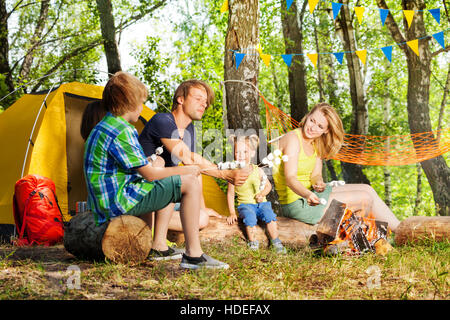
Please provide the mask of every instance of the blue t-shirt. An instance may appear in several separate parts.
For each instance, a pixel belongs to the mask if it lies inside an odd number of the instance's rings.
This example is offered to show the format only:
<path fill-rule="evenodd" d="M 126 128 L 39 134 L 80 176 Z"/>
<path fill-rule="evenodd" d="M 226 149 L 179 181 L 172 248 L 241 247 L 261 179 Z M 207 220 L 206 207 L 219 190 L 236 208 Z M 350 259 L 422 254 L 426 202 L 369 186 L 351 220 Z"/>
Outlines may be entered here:
<path fill-rule="evenodd" d="M 162 143 L 160 138 L 175 139 L 181 140 L 175 121 L 174 117 L 172 113 L 157 113 L 148 121 L 139 137 L 139 141 L 144 151 L 146 157 L 156 153 L 155 152 L 158 147 L 163 147 L 163 152 L 160 156 L 164 159 L 166 168 L 167 167 L 177 166 L 180 161 L 177 157 L 169 153 Z M 183 141 L 187 145 L 191 152 L 196 152 L 195 133 L 194 127 L 191 122 L 184 131 Z"/>

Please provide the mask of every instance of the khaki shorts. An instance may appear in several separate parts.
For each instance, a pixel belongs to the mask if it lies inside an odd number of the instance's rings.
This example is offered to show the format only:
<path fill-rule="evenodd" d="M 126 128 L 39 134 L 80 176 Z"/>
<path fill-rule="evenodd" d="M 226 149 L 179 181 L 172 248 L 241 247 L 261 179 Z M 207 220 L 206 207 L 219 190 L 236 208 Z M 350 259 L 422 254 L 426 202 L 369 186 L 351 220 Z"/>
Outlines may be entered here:
<path fill-rule="evenodd" d="M 326 205 L 321 204 L 314 206 L 309 205 L 306 199 L 301 198 L 289 204 L 281 205 L 281 216 L 295 219 L 305 223 L 314 225 L 314 224 L 318 223 L 324 214 Z M 329 197 L 332 191 L 332 187 L 328 185 L 323 192 L 319 192 L 313 191 L 319 198 L 324 198 L 328 202 Z"/>
<path fill-rule="evenodd" d="M 155 211 L 164 208 L 169 204 L 181 201 L 181 179 L 179 175 L 175 175 L 159 180 L 154 181 L 154 186 L 150 192 L 139 202 L 131 209 L 125 214 L 136 216 L 139 216 L 149 212 Z"/>

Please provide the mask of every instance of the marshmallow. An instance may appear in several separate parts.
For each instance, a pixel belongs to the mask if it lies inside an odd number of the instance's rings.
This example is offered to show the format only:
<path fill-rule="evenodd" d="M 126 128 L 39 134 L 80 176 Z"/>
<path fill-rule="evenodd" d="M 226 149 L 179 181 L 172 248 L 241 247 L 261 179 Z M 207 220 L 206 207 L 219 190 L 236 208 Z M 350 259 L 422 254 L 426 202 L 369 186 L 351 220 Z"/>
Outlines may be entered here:
<path fill-rule="evenodd" d="M 161 155 L 163 152 L 163 148 L 162 147 L 158 147 L 155 152 L 157 156 L 158 155 Z"/>
<path fill-rule="evenodd" d="M 221 162 L 220 161 L 217 165 L 219 170 L 223 170 L 223 163 Z"/>
<path fill-rule="evenodd" d="M 281 161 L 281 159 L 279 158 L 275 158 L 274 161 L 275 165 L 280 165 Z"/>
<path fill-rule="evenodd" d="M 264 165 L 268 165 L 269 164 L 269 160 L 267 158 L 263 158 L 262 160 L 262 164 Z"/>
<path fill-rule="evenodd" d="M 157 155 L 156 154 L 152 154 L 150 157 L 151 160 L 154 161 L 157 159 Z"/>
<path fill-rule="evenodd" d="M 327 202 L 324 198 L 320 198 L 319 200 L 320 204 L 325 205 L 327 204 Z"/>
<path fill-rule="evenodd" d="M 274 155 L 271 153 L 270 152 L 267 156 L 267 158 L 269 161 L 273 161 L 274 159 Z"/>
<path fill-rule="evenodd" d="M 230 163 L 229 164 L 229 168 L 232 169 L 236 169 L 237 165 L 236 162 L 232 162 Z"/>
<path fill-rule="evenodd" d="M 276 156 L 274 157 L 279 157 L 283 154 L 282 153 L 279 149 L 276 149 L 273 154 Z"/>
<path fill-rule="evenodd" d="M 285 162 L 289 161 L 288 160 L 288 156 L 287 155 L 283 155 L 282 157 L 282 161 Z"/>

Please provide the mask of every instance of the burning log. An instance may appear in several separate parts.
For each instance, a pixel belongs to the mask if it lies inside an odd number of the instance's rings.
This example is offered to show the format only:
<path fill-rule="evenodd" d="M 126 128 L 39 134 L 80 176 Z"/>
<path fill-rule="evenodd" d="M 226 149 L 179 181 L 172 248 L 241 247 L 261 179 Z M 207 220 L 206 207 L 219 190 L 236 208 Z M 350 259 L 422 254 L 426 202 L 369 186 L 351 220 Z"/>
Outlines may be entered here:
<path fill-rule="evenodd" d="M 450 216 L 444 216 L 430 217 L 426 216 L 413 216 L 402 221 L 396 229 L 395 238 L 395 243 L 398 245 L 403 245 L 409 242 L 415 242 L 432 239 L 434 241 L 441 241 L 450 240 Z"/>
<path fill-rule="evenodd" d="M 293 247 L 302 247 L 307 246 L 310 236 L 315 233 L 316 226 L 309 225 L 296 220 L 284 217 L 277 217 L 279 237 L 283 244 Z M 229 225 L 226 221 L 225 217 L 221 218 L 215 217 L 210 217 L 208 226 L 200 231 L 199 235 L 201 241 L 208 240 L 217 240 L 219 241 L 228 240 L 236 235 L 245 240 L 246 238 L 245 226 L 240 219 L 239 219 L 237 224 Z M 260 243 L 269 244 L 269 238 L 267 234 L 266 228 L 264 223 L 258 223 L 255 233 L 255 239 L 259 241 Z M 175 242 L 179 244 L 184 243 L 184 236 L 182 232 L 168 230 L 168 240 Z"/>
<path fill-rule="evenodd" d="M 94 215 L 90 212 L 84 212 L 78 214 L 70 220 L 65 230 L 64 239 L 64 246 L 66 250 L 80 259 L 97 260 L 103 260 L 105 257 L 114 262 L 129 263 L 139 263 L 146 259 L 151 248 L 152 240 L 152 231 L 142 219 L 128 215 L 123 215 L 112 219 L 109 223 L 105 223 L 100 226 L 95 225 Z"/>
<path fill-rule="evenodd" d="M 329 207 L 319 223 L 317 229 L 317 233 L 310 238 L 310 248 L 318 250 L 323 250 L 324 253 L 335 254 L 341 252 L 345 252 L 353 254 L 358 254 L 366 252 L 375 252 L 383 255 L 392 249 L 386 239 L 390 231 L 386 222 L 376 220 L 369 215 L 366 217 L 358 215 L 347 208 L 345 204 L 333 199 Z"/>

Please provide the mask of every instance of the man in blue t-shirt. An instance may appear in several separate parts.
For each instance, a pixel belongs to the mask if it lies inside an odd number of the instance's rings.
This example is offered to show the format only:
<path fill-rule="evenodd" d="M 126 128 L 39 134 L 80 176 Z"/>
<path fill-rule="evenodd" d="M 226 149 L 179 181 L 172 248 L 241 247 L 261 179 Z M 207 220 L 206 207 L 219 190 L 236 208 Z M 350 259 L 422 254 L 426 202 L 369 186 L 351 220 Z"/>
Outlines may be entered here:
<path fill-rule="evenodd" d="M 165 162 L 165 166 L 176 166 L 181 162 L 186 165 L 197 165 L 202 169 L 208 169 L 201 173 L 218 178 L 224 179 L 235 185 L 242 185 L 248 177 L 249 173 L 247 169 L 235 170 L 218 170 L 217 166 L 206 159 L 196 152 L 196 135 L 192 121 L 197 120 L 201 120 L 205 111 L 211 104 L 214 99 L 214 93 L 210 86 L 199 80 L 187 80 L 180 84 L 174 94 L 171 113 L 163 113 L 155 114 L 148 122 L 139 137 L 139 141 L 143 148 L 144 152 L 147 157 L 153 155 L 158 147 L 163 147 L 163 152 L 161 156 Z M 208 223 L 209 215 L 218 215 L 214 210 L 205 208 L 203 196 L 202 199 L 202 209 L 200 220 L 200 226 L 205 227 Z M 181 224 L 178 218 L 173 217 L 169 226 L 170 230 L 181 230 Z M 164 209 L 169 212 L 173 212 L 174 206 L 170 205 Z"/>

